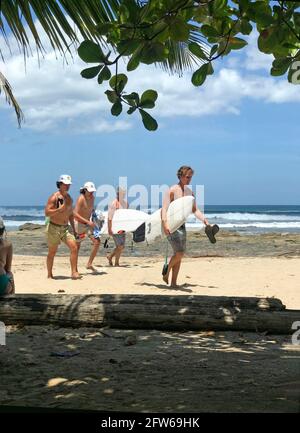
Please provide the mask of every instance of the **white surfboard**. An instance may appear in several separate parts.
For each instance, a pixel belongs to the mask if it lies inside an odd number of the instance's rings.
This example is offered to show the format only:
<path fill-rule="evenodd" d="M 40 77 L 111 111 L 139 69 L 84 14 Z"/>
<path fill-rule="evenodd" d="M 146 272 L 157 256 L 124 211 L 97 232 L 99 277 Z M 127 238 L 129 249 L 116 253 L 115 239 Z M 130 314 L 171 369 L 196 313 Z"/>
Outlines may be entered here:
<path fill-rule="evenodd" d="M 128 232 L 132 232 L 134 231 L 149 218 L 148 214 L 144 212 L 132 209 L 117 209 L 114 213 L 112 221 L 112 230 L 115 235 L 120 231 Z M 101 234 L 108 234 L 108 212 L 103 212 L 104 218 L 105 216 L 105 221 L 103 226 L 101 230 Z"/>
<path fill-rule="evenodd" d="M 167 219 L 171 234 L 178 229 L 187 219 L 192 212 L 194 200 L 194 196 L 187 196 L 176 199 L 169 206 L 167 213 Z M 145 226 L 140 226 L 136 232 L 137 234 L 139 231 L 139 240 L 135 240 L 140 243 L 143 239 L 149 243 L 152 243 L 155 239 L 161 236 L 163 237 L 165 236 L 161 220 L 161 208 L 155 212 L 149 216 L 149 217 L 145 222 Z"/>

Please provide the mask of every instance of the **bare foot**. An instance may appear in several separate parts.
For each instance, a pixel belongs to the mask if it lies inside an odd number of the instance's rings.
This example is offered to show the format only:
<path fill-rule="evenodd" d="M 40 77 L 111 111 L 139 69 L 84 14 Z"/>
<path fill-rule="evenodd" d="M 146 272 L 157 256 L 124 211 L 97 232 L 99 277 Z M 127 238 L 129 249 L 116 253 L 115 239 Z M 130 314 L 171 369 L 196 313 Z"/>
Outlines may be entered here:
<path fill-rule="evenodd" d="M 108 255 L 106 256 L 109 263 L 109 266 L 113 266 L 112 260 L 110 256 Z"/>
<path fill-rule="evenodd" d="M 168 275 L 163 275 L 163 280 L 167 285 L 168 283 Z"/>
<path fill-rule="evenodd" d="M 80 279 L 83 277 L 77 272 L 73 274 L 72 273 L 71 278 L 74 280 Z"/>
<path fill-rule="evenodd" d="M 179 288 L 180 286 L 179 285 L 175 283 L 176 284 L 171 283 L 170 287 L 173 288 Z"/>
<path fill-rule="evenodd" d="M 54 279 L 54 278 L 53 274 L 51 274 L 46 277 L 49 279 Z"/>
<path fill-rule="evenodd" d="M 119 263 L 115 263 L 115 267 L 120 267 L 120 264 Z"/>
<path fill-rule="evenodd" d="M 88 265 L 87 264 L 86 269 L 91 270 L 94 272 L 97 272 L 96 267 L 95 269 L 92 265 Z"/>

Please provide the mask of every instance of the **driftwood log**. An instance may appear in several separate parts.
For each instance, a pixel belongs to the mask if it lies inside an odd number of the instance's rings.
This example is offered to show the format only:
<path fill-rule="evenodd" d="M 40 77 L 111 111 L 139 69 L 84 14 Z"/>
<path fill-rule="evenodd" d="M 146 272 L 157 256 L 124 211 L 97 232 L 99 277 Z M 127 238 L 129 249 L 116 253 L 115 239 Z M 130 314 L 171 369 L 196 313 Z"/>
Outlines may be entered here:
<path fill-rule="evenodd" d="M 97 327 L 109 326 L 113 328 L 176 330 L 228 330 L 251 331 L 288 334 L 293 332 L 292 327 L 293 322 L 300 321 L 300 310 L 287 310 L 279 299 L 271 298 L 207 296 L 175 296 L 141 295 L 52 295 L 45 294 L 28 295 L 19 294 L 12 296 L 5 296 L 0 298 L 0 320 L 7 325 L 19 324 L 30 325 L 41 325 L 52 324 L 64 327 L 92 326 Z"/>

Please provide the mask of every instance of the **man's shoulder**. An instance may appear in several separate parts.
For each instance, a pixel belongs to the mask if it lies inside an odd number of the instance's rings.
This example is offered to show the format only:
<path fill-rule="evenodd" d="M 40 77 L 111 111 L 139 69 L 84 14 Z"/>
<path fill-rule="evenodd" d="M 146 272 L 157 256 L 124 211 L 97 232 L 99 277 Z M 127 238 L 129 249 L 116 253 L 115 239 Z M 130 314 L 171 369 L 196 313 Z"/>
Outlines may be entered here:
<path fill-rule="evenodd" d="M 58 193 L 58 191 L 57 191 L 53 193 L 49 196 L 48 201 L 52 201 L 56 200 Z"/>

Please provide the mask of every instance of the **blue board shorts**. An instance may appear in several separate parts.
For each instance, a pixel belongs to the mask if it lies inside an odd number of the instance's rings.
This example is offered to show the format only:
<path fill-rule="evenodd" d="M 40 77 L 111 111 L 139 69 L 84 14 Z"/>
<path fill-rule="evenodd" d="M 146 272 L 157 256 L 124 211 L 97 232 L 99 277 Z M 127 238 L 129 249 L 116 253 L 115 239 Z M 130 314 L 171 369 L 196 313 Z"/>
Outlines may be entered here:
<path fill-rule="evenodd" d="M 125 244 L 126 234 L 124 233 L 120 234 L 113 234 L 113 237 L 116 247 L 120 246 L 124 246 Z"/>
<path fill-rule="evenodd" d="M 10 277 L 6 274 L 2 274 L 4 275 L 0 275 L 0 295 L 4 295 L 6 292 L 8 284 L 10 281 Z"/>
<path fill-rule="evenodd" d="M 181 225 L 176 231 L 171 234 L 167 236 L 167 239 L 171 245 L 173 249 L 174 254 L 178 252 L 185 252 L 186 250 L 186 231 L 185 224 Z"/>

